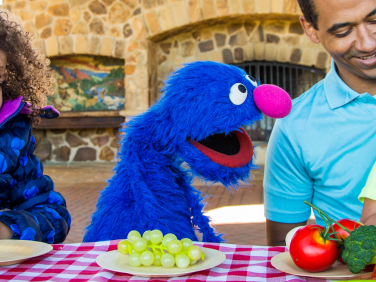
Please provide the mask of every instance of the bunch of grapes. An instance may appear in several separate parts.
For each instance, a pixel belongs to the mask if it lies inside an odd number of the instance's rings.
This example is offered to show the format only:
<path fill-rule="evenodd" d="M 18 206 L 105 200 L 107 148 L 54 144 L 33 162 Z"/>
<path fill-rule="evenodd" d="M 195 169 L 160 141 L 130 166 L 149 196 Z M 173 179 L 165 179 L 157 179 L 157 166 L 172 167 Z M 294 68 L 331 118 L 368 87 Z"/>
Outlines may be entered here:
<path fill-rule="evenodd" d="M 138 231 L 134 230 L 130 231 L 127 236 L 127 240 L 123 240 L 118 243 L 118 251 L 124 255 L 129 254 L 129 264 L 133 267 L 138 267 L 142 265 L 147 266 L 153 265 L 157 266 L 161 266 L 165 268 L 172 268 L 175 264 L 180 268 L 186 268 L 190 265 L 194 265 L 200 258 L 204 259 L 205 255 L 201 248 L 197 246 L 194 246 L 191 240 L 187 238 L 185 238 L 179 241 L 175 235 L 171 233 L 167 234 L 164 237 L 161 231 L 156 229 L 152 231 L 148 230 L 144 232 L 142 236 Z"/>

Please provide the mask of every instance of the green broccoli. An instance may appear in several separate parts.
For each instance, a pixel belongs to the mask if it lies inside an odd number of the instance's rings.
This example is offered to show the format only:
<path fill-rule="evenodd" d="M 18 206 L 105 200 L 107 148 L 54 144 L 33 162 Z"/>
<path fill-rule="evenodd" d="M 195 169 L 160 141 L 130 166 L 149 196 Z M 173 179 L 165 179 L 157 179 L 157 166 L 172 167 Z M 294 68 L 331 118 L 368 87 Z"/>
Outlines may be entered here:
<path fill-rule="evenodd" d="M 352 273 L 357 274 L 361 272 L 366 266 L 370 264 L 376 264 L 376 227 L 372 225 L 368 226 L 361 226 L 354 230 L 350 234 L 344 241 L 344 249 L 342 253 L 342 259 L 347 265 L 349 269 Z"/>

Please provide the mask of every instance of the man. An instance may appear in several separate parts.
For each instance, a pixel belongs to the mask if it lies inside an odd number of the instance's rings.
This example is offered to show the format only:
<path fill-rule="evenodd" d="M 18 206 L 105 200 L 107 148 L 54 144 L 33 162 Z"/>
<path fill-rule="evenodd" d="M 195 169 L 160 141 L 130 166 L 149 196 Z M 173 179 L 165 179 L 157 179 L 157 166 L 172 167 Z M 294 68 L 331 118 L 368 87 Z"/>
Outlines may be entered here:
<path fill-rule="evenodd" d="M 358 198 L 376 159 L 376 98 L 376 63 L 376 0 L 298 0 L 303 13 L 300 20 L 307 36 L 316 44 L 321 43 L 333 59 L 330 71 L 325 79 L 315 85 L 308 91 L 293 101 L 293 109 L 289 116 L 277 122 L 269 142 L 265 168 L 264 186 L 265 200 L 265 215 L 267 219 L 267 244 L 272 246 L 285 245 L 284 239 L 287 232 L 296 226 L 305 225 L 311 213 L 310 207 L 302 202 L 306 200 L 317 206 L 334 219 L 345 218 L 360 219 L 362 205 Z M 326 224 L 315 211 L 316 222 L 321 225 Z"/>

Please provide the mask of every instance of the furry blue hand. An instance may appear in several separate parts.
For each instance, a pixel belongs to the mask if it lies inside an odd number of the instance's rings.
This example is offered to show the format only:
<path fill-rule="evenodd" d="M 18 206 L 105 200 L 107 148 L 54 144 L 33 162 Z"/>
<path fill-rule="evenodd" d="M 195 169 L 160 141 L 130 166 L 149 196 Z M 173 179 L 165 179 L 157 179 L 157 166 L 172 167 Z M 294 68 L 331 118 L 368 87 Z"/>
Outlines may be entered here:
<path fill-rule="evenodd" d="M 234 66 L 211 62 L 196 62 L 187 65 L 173 73 L 166 82 L 162 98 L 145 113 L 130 120 L 124 127 L 124 135 L 119 153 L 120 160 L 115 169 L 115 174 L 101 195 L 91 222 L 87 229 L 84 242 L 126 238 L 129 231 L 136 230 L 142 233 L 147 230 L 160 229 L 164 234 L 173 233 L 180 239 L 185 237 L 197 241 L 195 230 L 202 232 L 204 241 L 215 242 L 223 241 L 220 235 L 215 233 L 209 224 L 210 219 L 203 215 L 202 195 L 191 186 L 192 176 L 198 176 L 208 180 L 221 182 L 227 187 L 247 178 L 252 167 L 253 147 L 250 139 L 241 126 L 261 119 L 262 114 L 255 104 L 252 93 L 258 84 L 241 69 Z M 181 166 L 184 161 L 189 167 Z"/>

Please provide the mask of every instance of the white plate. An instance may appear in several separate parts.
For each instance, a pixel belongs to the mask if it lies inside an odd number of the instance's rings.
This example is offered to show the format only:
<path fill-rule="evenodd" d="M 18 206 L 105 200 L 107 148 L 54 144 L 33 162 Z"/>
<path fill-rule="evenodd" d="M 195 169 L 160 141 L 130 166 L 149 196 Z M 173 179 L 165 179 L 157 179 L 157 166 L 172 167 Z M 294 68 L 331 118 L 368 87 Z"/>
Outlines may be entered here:
<path fill-rule="evenodd" d="M 5 266 L 19 263 L 28 259 L 35 257 L 40 256 L 49 252 L 54 248 L 50 244 L 40 242 L 23 240 L 0 240 L 0 266 Z"/>
<path fill-rule="evenodd" d="M 303 276 L 316 278 L 327 279 L 342 279 L 349 278 L 355 276 L 355 274 L 351 273 L 348 269 L 346 265 L 339 262 L 335 262 L 333 266 L 327 270 L 322 272 L 308 272 L 303 270 L 296 266 L 291 257 L 289 252 L 285 252 L 277 255 L 272 258 L 271 261 L 272 266 L 281 271 L 291 274 L 299 276 Z"/>
<path fill-rule="evenodd" d="M 208 269 L 212 268 L 222 263 L 226 258 L 225 254 L 220 251 L 207 248 L 201 248 L 205 253 L 205 259 L 203 260 L 200 259 L 196 264 L 188 267 L 184 269 L 181 269 L 176 266 L 169 269 L 152 265 L 148 267 L 144 266 L 136 267 L 131 267 L 128 263 L 128 259 L 129 255 L 122 255 L 116 250 L 104 253 L 98 256 L 96 260 L 97 264 L 103 268 L 113 271 L 130 274 L 135 276 L 150 277 L 171 277 L 187 275 L 191 273 Z"/>

